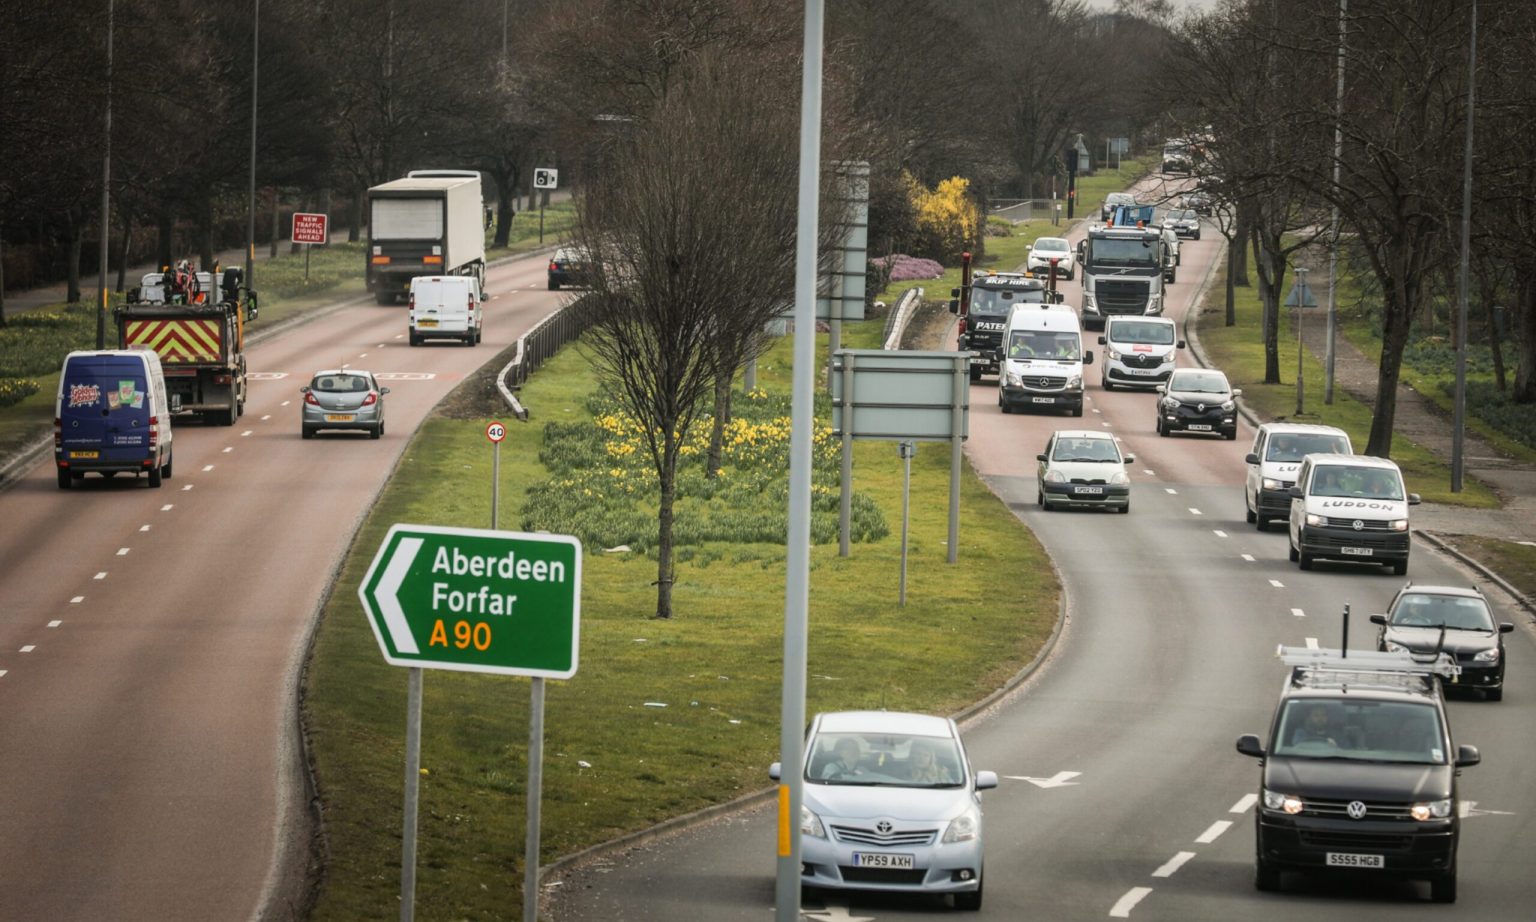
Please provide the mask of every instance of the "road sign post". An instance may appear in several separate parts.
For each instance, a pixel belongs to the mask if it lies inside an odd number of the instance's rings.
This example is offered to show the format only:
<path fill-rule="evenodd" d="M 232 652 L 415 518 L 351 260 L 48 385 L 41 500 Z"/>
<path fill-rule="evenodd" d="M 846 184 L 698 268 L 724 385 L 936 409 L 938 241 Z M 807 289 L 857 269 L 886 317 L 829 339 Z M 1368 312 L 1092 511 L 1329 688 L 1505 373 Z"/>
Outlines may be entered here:
<path fill-rule="evenodd" d="M 577 670 L 582 546 L 576 537 L 479 529 L 397 524 L 390 528 L 359 588 L 359 598 L 387 663 L 409 667 L 404 841 L 402 851 L 401 922 L 410 922 L 413 916 L 416 813 L 419 786 L 421 669 L 432 668 L 531 677 L 527 836 L 525 858 L 524 919 L 536 919 L 542 761 L 544 678 L 570 678 Z M 499 423 L 487 427 L 487 437 L 499 446 L 495 431 Z"/>
<path fill-rule="evenodd" d="M 499 450 L 501 441 L 505 438 L 506 432 L 505 426 L 498 421 L 493 421 L 487 426 L 486 435 L 488 439 L 493 445 L 493 460 L 491 501 L 491 526 L 493 530 L 498 528 L 499 500 Z"/>
<path fill-rule="evenodd" d="M 543 190 L 545 194 L 540 197 L 539 218 L 539 242 L 543 244 L 544 234 L 544 211 L 548 196 L 548 191 L 556 189 L 558 185 L 558 170 L 553 168 L 536 168 L 534 172 L 533 185 L 536 190 Z"/>

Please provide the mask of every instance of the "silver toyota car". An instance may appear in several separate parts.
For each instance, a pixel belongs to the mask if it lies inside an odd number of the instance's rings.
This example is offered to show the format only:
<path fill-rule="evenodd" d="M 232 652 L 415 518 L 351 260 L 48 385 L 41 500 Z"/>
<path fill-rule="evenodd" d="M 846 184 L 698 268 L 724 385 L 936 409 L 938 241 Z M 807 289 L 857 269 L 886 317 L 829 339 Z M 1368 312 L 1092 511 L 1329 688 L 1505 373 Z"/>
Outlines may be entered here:
<path fill-rule="evenodd" d="M 950 894 L 957 909 L 979 910 L 983 893 L 983 829 L 980 791 L 998 786 L 996 773 L 971 769 L 954 722 L 947 718 L 908 713 L 862 711 L 821 713 L 814 718 L 808 732 L 804 770 L 804 793 L 800 818 L 802 882 L 805 887 Z M 779 780 L 782 766 L 772 764 L 769 776 Z"/>

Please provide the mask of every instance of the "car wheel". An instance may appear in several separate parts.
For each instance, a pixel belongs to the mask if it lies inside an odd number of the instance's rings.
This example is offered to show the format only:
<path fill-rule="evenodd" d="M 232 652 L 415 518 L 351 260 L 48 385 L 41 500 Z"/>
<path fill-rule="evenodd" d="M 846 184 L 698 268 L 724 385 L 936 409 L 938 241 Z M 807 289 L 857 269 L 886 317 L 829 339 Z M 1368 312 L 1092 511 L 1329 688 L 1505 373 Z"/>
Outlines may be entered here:
<path fill-rule="evenodd" d="M 1237 437 L 1237 431 L 1235 427 L 1229 432 L 1223 434 L 1225 438 L 1230 441 L 1235 441 Z"/>
<path fill-rule="evenodd" d="M 552 278 L 548 282 L 548 290 L 555 291 L 560 290 L 561 284 Z"/>
<path fill-rule="evenodd" d="M 172 478 L 174 457 L 172 453 L 167 459 L 162 469 L 162 475 L 164 479 L 168 480 Z"/>
<path fill-rule="evenodd" d="M 975 891 L 954 894 L 954 909 L 964 911 L 976 911 L 981 909 L 983 901 L 983 891 L 984 883 L 979 883 Z"/>
<path fill-rule="evenodd" d="M 1198 241 L 1202 238 L 1199 232 L 1196 232 L 1193 236 L 1193 241 Z"/>
<path fill-rule="evenodd" d="M 1281 885 L 1280 872 L 1275 866 L 1261 859 L 1257 859 L 1255 866 L 1254 886 L 1258 891 L 1269 892 L 1278 891 Z"/>
<path fill-rule="evenodd" d="M 1267 516 L 1255 515 L 1254 520 L 1253 519 L 1257 531 L 1267 531 L 1269 526 L 1270 520 Z"/>
<path fill-rule="evenodd" d="M 1104 390 L 1109 391 L 1113 390 L 1114 388 L 1113 382 L 1107 377 L 1103 377 L 1101 380 L 1101 385 Z"/>
<path fill-rule="evenodd" d="M 1455 869 L 1430 880 L 1431 900 L 1438 903 L 1455 903 L 1457 898 L 1457 881 Z"/>
<path fill-rule="evenodd" d="M 243 416 L 245 411 L 245 399 L 240 399 L 237 404 L 237 416 Z"/>
<path fill-rule="evenodd" d="M 65 468 L 60 468 L 57 470 L 58 480 L 58 487 L 61 489 L 68 489 L 72 486 L 73 478 L 71 472 Z"/>
<path fill-rule="evenodd" d="M 163 473 L 161 467 L 151 467 L 148 471 L 148 484 L 150 488 L 161 488 L 163 479 Z"/>
<path fill-rule="evenodd" d="M 388 305 L 393 305 L 395 301 L 395 294 L 390 291 L 380 290 L 375 292 L 375 296 L 376 304 L 383 306 Z"/>
<path fill-rule="evenodd" d="M 1404 560 L 1393 562 L 1392 567 L 1392 572 L 1394 575 L 1401 576 L 1407 574 L 1408 564 L 1408 560 L 1404 558 Z"/>
<path fill-rule="evenodd" d="M 312 439 L 315 435 L 315 431 L 312 427 L 304 426 L 301 429 L 301 434 L 303 439 Z"/>
<path fill-rule="evenodd" d="M 1308 571 L 1313 569 L 1315 558 L 1313 555 L 1298 551 L 1297 554 L 1297 561 L 1301 570 Z"/>
<path fill-rule="evenodd" d="M 1127 502 L 1123 505 L 1118 508 L 1118 512 L 1121 514 L 1128 514 L 1130 507 L 1130 503 L 1128 499 Z"/>
<path fill-rule="evenodd" d="M 1168 429 L 1161 419 L 1159 419 L 1156 424 L 1156 428 L 1157 434 L 1161 437 L 1166 437 L 1170 434 Z"/>
<path fill-rule="evenodd" d="M 1259 520 L 1255 510 L 1248 505 L 1245 494 L 1245 511 L 1246 523 L 1253 524 Z M 1261 524 L 1258 529 L 1263 530 L 1263 525 Z"/>
<path fill-rule="evenodd" d="M 1045 506 L 1044 494 L 1043 489 L 1037 486 L 1037 506 L 1044 508 Z"/>
<path fill-rule="evenodd" d="M 219 416 L 218 421 L 220 425 L 227 426 L 234 426 L 238 420 L 238 407 L 233 404 Z"/>
<path fill-rule="evenodd" d="M 1072 409 L 1072 416 L 1079 418 L 1083 416 L 1084 411 L 1083 406 L 1080 404 Z"/>
<path fill-rule="evenodd" d="M 375 440 L 381 438 L 383 431 L 383 424 L 381 423 L 369 431 L 369 438 Z"/>
<path fill-rule="evenodd" d="M 1297 562 L 1299 559 L 1299 553 L 1293 542 L 1288 545 L 1288 557 L 1291 562 Z"/>
<path fill-rule="evenodd" d="M 409 336 L 408 343 L 410 347 L 415 347 L 420 346 L 422 341 L 420 337 L 412 332 Z"/>
<path fill-rule="evenodd" d="M 979 368 L 972 366 L 969 370 L 969 380 L 973 383 L 979 383 L 982 377 L 982 373 Z"/>
<path fill-rule="evenodd" d="M 1485 700 L 1492 702 L 1498 702 L 1502 701 L 1503 693 L 1502 686 L 1495 688 L 1489 688 L 1484 691 Z"/>

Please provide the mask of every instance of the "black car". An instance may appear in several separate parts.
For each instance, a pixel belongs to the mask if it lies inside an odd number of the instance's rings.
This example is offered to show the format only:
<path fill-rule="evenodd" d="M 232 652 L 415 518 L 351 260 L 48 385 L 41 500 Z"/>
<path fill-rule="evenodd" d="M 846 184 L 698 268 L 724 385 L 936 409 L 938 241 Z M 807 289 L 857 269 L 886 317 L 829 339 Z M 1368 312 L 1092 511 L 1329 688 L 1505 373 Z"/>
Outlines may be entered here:
<path fill-rule="evenodd" d="M 571 248 L 561 247 L 555 253 L 548 264 L 548 290 L 560 290 L 563 286 L 584 285 L 588 282 L 586 257 L 581 251 Z"/>
<path fill-rule="evenodd" d="M 1294 667 L 1273 717 L 1267 748 L 1255 734 L 1238 738 L 1237 752 L 1261 760 L 1261 791 L 1257 806 L 1255 887 L 1265 891 L 1280 890 L 1285 872 L 1346 872 L 1364 877 L 1389 877 L 1428 880 L 1434 902 L 1455 902 L 1459 829 L 1457 778 L 1459 770 L 1481 762 L 1475 746 L 1453 746 L 1438 677 L 1455 677 L 1456 666 L 1447 655 L 1418 661 L 1411 654 L 1374 652 L 1281 648 L 1282 660 Z"/>
<path fill-rule="evenodd" d="M 1509 622 L 1495 623 L 1486 599 L 1478 589 L 1446 586 L 1415 585 L 1410 582 L 1395 595 L 1386 614 L 1373 614 L 1370 620 L 1379 626 L 1377 644 L 1382 651 L 1406 651 L 1416 654 L 1444 652 L 1454 657 L 1461 671 L 1456 687 L 1480 689 L 1488 701 L 1502 700 L 1505 671 L 1505 653 L 1502 635 L 1513 631 L 1515 626 Z"/>
<path fill-rule="evenodd" d="M 1167 384 L 1157 387 L 1159 396 L 1156 408 L 1156 432 L 1165 437 L 1174 432 L 1197 432 L 1219 434 L 1229 440 L 1235 440 L 1237 434 L 1235 398 L 1241 395 L 1241 390 L 1231 388 L 1225 375 L 1216 369 L 1175 369 Z"/>

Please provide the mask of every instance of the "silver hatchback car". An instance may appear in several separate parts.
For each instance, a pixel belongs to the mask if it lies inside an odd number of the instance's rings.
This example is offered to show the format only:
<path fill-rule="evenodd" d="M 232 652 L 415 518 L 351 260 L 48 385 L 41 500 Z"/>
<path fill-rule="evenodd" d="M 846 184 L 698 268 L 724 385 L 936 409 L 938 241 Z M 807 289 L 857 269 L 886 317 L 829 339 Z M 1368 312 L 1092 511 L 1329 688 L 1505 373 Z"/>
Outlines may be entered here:
<path fill-rule="evenodd" d="M 980 791 L 998 786 L 996 773 L 971 769 L 955 723 L 948 718 L 909 713 L 856 711 L 817 714 L 808 730 L 800 822 L 802 885 L 810 887 L 953 895 L 955 908 L 973 910 L 981 907 L 983 891 L 983 830 Z M 782 774 L 777 762 L 768 771 L 776 781 Z"/>
<path fill-rule="evenodd" d="M 389 387 L 381 387 L 372 373 L 357 369 L 337 369 L 317 372 L 309 385 L 300 388 L 305 397 L 301 407 L 301 430 L 303 439 L 311 439 L 320 430 L 364 430 L 374 439 L 380 438 L 385 430 L 384 395 L 389 393 Z"/>

